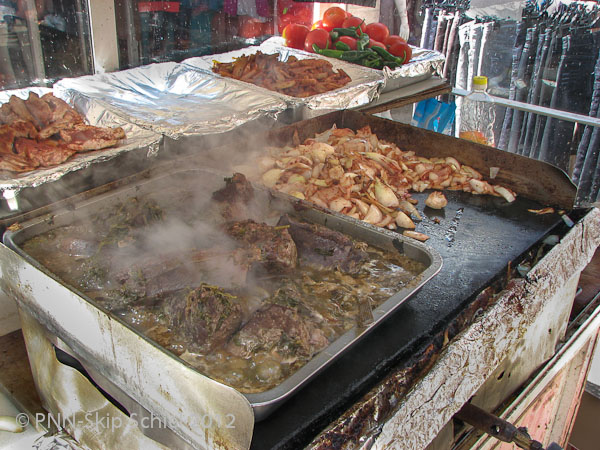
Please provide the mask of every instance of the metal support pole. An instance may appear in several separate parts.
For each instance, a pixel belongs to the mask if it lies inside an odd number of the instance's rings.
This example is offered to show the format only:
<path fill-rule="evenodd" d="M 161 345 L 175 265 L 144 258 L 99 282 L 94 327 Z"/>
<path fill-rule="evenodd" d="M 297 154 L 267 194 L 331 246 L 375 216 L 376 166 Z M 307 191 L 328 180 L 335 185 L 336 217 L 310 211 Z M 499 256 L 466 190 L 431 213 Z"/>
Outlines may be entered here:
<path fill-rule="evenodd" d="M 95 73 L 101 73 L 113 71 L 119 69 L 118 47 L 114 0 L 87 0 L 90 20 L 92 55 Z"/>
<path fill-rule="evenodd" d="M 44 83 L 46 79 L 43 53 L 38 25 L 37 11 L 35 3 L 35 0 L 25 0 L 25 12 L 31 51 L 32 60 L 33 64 L 34 78 L 33 82 L 39 84 Z"/>

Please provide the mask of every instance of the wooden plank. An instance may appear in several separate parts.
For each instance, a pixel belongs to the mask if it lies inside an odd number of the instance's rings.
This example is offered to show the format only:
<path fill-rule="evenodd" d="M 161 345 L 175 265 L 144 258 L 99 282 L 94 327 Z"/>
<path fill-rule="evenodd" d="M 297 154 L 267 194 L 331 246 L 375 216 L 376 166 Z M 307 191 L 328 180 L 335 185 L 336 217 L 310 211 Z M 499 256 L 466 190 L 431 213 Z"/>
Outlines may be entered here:
<path fill-rule="evenodd" d="M 17 330 L 4 336 L 0 337 L 0 384 L 12 397 L 18 407 L 35 416 L 38 413 L 44 413 L 34 382 L 30 366 L 25 344 L 21 330 Z"/>

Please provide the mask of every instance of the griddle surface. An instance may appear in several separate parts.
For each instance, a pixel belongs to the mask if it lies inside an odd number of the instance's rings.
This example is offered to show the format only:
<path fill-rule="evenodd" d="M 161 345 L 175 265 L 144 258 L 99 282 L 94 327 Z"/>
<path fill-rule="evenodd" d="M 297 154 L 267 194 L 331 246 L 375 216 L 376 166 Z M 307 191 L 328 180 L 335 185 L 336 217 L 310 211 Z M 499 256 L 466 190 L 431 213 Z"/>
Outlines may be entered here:
<path fill-rule="evenodd" d="M 509 205 L 501 198 L 471 195 L 463 192 L 444 191 L 449 203 L 441 212 L 423 206 L 427 193 L 413 194 L 419 201 L 418 208 L 424 219 L 415 229 L 430 236 L 427 244 L 436 249 L 443 257 L 443 267 L 436 276 L 383 323 L 297 393 L 267 419 L 255 425 L 251 449 L 296 448 L 306 445 L 326 426 L 355 402 L 387 374 L 393 366 L 407 360 L 419 350 L 432 341 L 436 333 L 445 328 L 496 276 L 506 273 L 508 263 L 515 260 L 540 240 L 562 220 L 557 214 L 537 215 L 526 210 L 542 208 L 538 203 L 522 198 Z M 440 219 L 439 225 L 433 221 L 436 216 Z"/>

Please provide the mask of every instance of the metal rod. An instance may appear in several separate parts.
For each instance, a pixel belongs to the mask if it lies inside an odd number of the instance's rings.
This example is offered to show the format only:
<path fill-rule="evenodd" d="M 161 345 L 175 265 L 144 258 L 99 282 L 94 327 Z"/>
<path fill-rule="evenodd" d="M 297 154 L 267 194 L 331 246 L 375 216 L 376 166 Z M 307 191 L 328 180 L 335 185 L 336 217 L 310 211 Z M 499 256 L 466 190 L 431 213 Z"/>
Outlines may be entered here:
<path fill-rule="evenodd" d="M 25 0 L 25 13 L 29 37 L 33 63 L 34 76 L 35 78 L 34 82 L 42 82 L 46 79 L 44 64 L 44 59 L 39 30 L 36 4 L 34 0 Z"/>
<path fill-rule="evenodd" d="M 494 96 L 490 96 L 492 103 L 523 111 L 529 112 L 566 121 L 578 123 L 595 127 L 600 127 L 600 119 L 580 114 L 572 113 L 541 106 L 528 104 L 523 102 L 506 99 Z M 469 91 L 459 88 L 452 88 L 452 94 L 463 97 L 471 93 Z"/>

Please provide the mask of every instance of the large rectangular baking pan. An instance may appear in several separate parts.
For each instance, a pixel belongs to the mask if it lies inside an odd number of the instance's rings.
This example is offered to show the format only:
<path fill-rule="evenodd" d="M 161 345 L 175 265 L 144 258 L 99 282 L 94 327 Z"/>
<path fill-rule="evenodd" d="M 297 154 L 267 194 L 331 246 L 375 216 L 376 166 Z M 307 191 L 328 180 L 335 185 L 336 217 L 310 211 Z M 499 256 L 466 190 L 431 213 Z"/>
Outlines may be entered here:
<path fill-rule="evenodd" d="M 373 310 L 373 321 L 353 328 L 330 344 L 310 361 L 278 386 L 262 393 L 244 395 L 252 406 L 256 420 L 263 419 L 291 395 L 362 337 L 384 320 L 387 316 L 440 270 L 442 261 L 438 253 L 419 242 L 374 227 L 360 226 L 356 220 L 339 214 L 328 214 L 301 204 L 291 205 L 287 198 L 274 197 L 269 191 L 256 190 L 261 199 L 276 211 L 290 211 L 291 206 L 299 217 L 341 232 L 374 246 L 394 252 L 400 252 L 408 257 L 425 265 L 425 270 L 406 286 L 402 288 L 381 305 Z M 79 217 L 98 213 L 119 201 L 148 194 L 157 195 L 165 201 L 175 194 L 174 202 L 183 193 L 192 190 L 198 193 L 201 182 L 204 195 L 208 195 L 223 184 L 223 174 L 200 169 L 178 170 L 149 179 L 141 178 L 138 182 L 78 203 L 72 203 L 69 208 L 53 212 L 20 224 L 20 229 L 6 232 L 3 237 L 4 244 L 16 252 L 38 271 L 40 276 L 52 278 L 62 285 L 64 295 L 76 295 L 81 302 L 87 302 L 95 306 L 100 314 L 107 314 L 127 328 L 138 338 L 149 340 L 120 319 L 96 304 L 93 300 L 57 279 L 54 275 L 23 251 L 21 245 L 28 239 L 57 227 L 72 223 Z M 72 348 L 78 348 L 69 341 L 82 338 L 58 331 L 58 336 Z M 109 379 L 113 370 L 124 370 L 119 367 L 102 367 L 93 367 Z M 52 329 L 56 331 L 57 323 L 56 317 L 44 317 L 44 321 L 53 324 Z M 182 188 L 183 180 L 190 180 L 189 184 Z M 174 355 L 167 353 L 173 358 L 185 363 Z M 57 309 L 61 299 L 56 299 Z"/>

